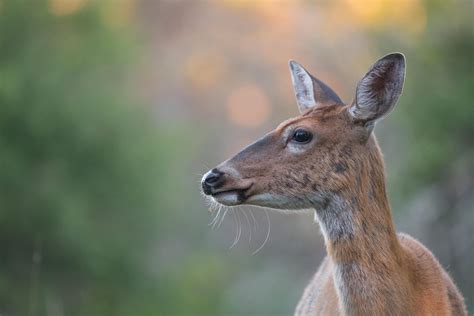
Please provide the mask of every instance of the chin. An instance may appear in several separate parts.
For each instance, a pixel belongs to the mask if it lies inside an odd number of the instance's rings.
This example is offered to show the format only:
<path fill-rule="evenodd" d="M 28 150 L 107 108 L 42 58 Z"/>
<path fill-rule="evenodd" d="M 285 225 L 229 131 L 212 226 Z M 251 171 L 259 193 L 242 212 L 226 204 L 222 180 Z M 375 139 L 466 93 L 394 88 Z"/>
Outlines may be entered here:
<path fill-rule="evenodd" d="M 236 191 L 229 191 L 225 192 L 222 192 L 212 195 L 212 200 L 217 203 L 226 206 L 236 206 L 244 204 L 244 202 L 242 198 L 240 193 Z"/>
<path fill-rule="evenodd" d="M 232 206 L 245 205 L 261 207 L 273 209 L 277 211 L 294 211 L 304 209 L 306 209 L 311 206 L 306 205 L 302 205 L 301 202 L 282 195 L 278 195 L 270 193 L 264 193 L 256 194 L 246 197 L 234 191 L 227 191 L 229 192 L 224 192 L 213 195 L 212 199 L 219 204 L 227 206 Z"/>

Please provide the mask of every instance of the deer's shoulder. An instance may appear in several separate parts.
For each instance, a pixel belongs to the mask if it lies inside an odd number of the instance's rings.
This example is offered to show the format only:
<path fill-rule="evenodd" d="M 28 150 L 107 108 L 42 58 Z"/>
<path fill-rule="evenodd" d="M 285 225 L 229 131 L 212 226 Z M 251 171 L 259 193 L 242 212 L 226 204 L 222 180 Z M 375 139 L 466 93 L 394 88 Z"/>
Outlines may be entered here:
<path fill-rule="evenodd" d="M 318 315 L 340 315 L 339 303 L 332 276 L 332 264 L 328 256 L 326 256 L 317 270 L 312 279 L 305 289 L 303 295 L 300 300 L 295 311 L 295 316 Z"/>
<path fill-rule="evenodd" d="M 409 277 L 414 288 L 414 292 L 417 297 L 415 301 L 421 303 L 419 305 L 427 314 L 431 313 L 437 315 L 467 315 L 464 305 L 463 298 L 459 291 L 447 273 L 432 252 L 419 241 L 409 235 L 399 232 L 398 237 L 406 258 L 406 266 L 409 271 L 406 275 Z"/>

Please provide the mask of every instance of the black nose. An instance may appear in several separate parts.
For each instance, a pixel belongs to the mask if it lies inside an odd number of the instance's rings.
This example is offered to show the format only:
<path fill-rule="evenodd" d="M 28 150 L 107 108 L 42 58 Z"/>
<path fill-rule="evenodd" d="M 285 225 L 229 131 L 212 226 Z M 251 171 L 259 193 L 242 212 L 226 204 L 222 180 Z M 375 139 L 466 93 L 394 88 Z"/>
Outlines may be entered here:
<path fill-rule="evenodd" d="M 202 188 L 204 193 L 209 195 L 210 194 L 211 194 L 213 189 L 216 189 L 223 185 L 224 181 L 224 174 L 218 170 L 214 168 L 203 178 L 202 183 Z"/>

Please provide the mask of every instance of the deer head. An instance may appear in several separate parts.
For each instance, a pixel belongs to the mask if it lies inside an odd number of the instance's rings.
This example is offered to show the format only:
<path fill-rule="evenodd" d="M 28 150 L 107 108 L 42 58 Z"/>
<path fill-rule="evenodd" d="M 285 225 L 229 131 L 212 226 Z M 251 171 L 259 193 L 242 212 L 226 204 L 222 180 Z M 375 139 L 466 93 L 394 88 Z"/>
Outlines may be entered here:
<path fill-rule="evenodd" d="M 336 192 L 359 185 L 358 181 L 361 165 L 376 156 L 375 163 L 383 167 L 372 131 L 376 122 L 389 113 L 395 105 L 402 91 L 405 73 L 405 57 L 399 53 L 392 53 L 378 60 L 358 83 L 354 99 L 350 104 L 344 104 L 334 91 L 325 84 L 313 76 L 294 60 L 289 62 L 292 81 L 300 116 L 284 121 L 275 129 L 244 149 L 233 157 L 225 161 L 205 174 L 201 182 L 203 192 L 217 202 L 229 206 L 244 204 L 263 206 L 278 209 L 301 209 L 313 207 L 320 208 L 328 204 Z"/>

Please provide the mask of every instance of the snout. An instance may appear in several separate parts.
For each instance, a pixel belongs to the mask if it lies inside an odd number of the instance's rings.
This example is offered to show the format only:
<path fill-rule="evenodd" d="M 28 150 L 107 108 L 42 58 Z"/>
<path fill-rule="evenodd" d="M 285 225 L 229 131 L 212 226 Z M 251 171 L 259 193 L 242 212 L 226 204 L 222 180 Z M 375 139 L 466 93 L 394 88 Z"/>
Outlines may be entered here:
<path fill-rule="evenodd" d="M 205 174 L 202 179 L 201 182 L 203 192 L 207 195 L 210 195 L 221 187 L 222 187 L 225 181 L 224 177 L 224 173 L 215 168 Z"/>
<path fill-rule="evenodd" d="M 248 179 L 242 178 L 238 172 L 232 168 L 224 167 L 220 166 L 209 171 L 202 177 L 201 184 L 203 193 L 212 197 L 215 201 L 225 205 L 235 205 L 242 204 L 248 197 L 249 190 L 252 186 L 252 182 Z"/>

